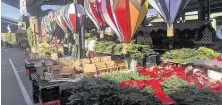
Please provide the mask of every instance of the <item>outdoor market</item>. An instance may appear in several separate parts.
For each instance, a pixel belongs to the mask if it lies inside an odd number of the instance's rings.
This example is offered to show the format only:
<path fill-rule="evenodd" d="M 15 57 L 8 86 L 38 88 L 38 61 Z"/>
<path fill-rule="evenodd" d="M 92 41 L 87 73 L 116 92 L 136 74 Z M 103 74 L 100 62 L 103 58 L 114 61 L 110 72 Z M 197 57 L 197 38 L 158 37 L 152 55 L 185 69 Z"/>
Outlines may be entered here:
<path fill-rule="evenodd" d="M 210 18 L 211 14 L 211 10 L 210 6 L 218 0 L 196 0 L 202 8 L 198 9 L 199 20 L 190 20 L 185 17 L 185 11 L 191 4 L 195 0 L 75 0 L 60 6 L 57 10 L 48 11 L 46 15 L 42 16 L 39 22 L 39 27 L 36 27 L 34 18 L 30 19 L 30 26 L 26 31 L 28 44 L 25 49 L 25 55 L 24 59 L 25 67 L 25 74 L 32 83 L 32 98 L 34 104 L 45 105 L 222 105 L 222 23 L 215 30 L 213 22 Z M 155 22 L 158 20 L 163 20 L 160 22 Z M 38 32 L 35 30 L 42 30 Z M 219 17 L 222 17 L 221 13 Z"/>

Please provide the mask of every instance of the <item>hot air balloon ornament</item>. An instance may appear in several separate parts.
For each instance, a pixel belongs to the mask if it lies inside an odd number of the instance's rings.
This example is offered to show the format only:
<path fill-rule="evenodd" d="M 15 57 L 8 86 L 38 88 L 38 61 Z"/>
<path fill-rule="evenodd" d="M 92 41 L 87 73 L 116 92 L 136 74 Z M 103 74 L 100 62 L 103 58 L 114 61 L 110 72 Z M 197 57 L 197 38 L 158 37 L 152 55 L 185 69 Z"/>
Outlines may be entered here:
<path fill-rule="evenodd" d="M 68 38 L 68 34 L 67 25 L 64 20 L 63 17 L 64 12 L 63 14 L 64 10 L 64 7 L 60 7 L 56 12 L 57 16 L 56 14 L 56 22 L 61 28 L 63 30 L 65 34 L 65 38 Z"/>
<path fill-rule="evenodd" d="M 50 20 L 48 16 L 46 16 L 42 19 L 41 24 L 41 25 L 49 35 L 53 35 L 53 34 L 55 31 L 55 26 Z"/>
<path fill-rule="evenodd" d="M 189 2 L 191 0 L 147 0 L 152 7 L 157 10 L 167 24 L 167 36 L 170 37 L 174 36 L 173 29 L 173 24 L 176 19 L 176 18 L 178 14 L 178 12 L 182 11 L 186 6 Z"/>
<path fill-rule="evenodd" d="M 79 34 L 80 29 L 83 25 L 85 20 L 85 12 L 83 7 L 79 4 L 72 3 L 72 5 L 71 3 L 67 9 L 65 9 L 65 19 L 66 19 L 70 30 L 72 31 L 74 38 L 74 40 L 77 35 L 78 32 Z"/>
<path fill-rule="evenodd" d="M 53 24 L 56 24 L 56 16 L 54 11 L 50 11 L 48 14 L 48 16 L 50 20 Z"/>
<path fill-rule="evenodd" d="M 84 3 L 84 5 L 85 11 L 87 15 L 92 21 L 96 27 L 100 32 L 100 38 L 104 38 L 104 32 L 106 23 L 105 19 L 102 14 L 103 14 L 102 11 L 102 1 L 104 0 L 85 0 Z"/>
<path fill-rule="evenodd" d="M 146 15 L 148 10 L 148 2 L 145 0 L 102 0 L 102 13 L 106 22 L 112 29 L 116 34 L 117 35 L 119 40 L 123 43 L 123 54 L 127 54 L 128 50 L 127 45 L 127 43 L 130 43 L 135 33 L 140 26 Z"/>
<path fill-rule="evenodd" d="M 62 16 L 62 17 L 64 21 L 67 25 L 67 26 L 70 30 L 71 31 L 72 31 L 72 27 L 68 17 L 68 14 L 69 16 L 68 12 L 70 5 L 71 4 L 65 5 L 64 8 L 64 12 L 61 13 L 63 13 Z"/>

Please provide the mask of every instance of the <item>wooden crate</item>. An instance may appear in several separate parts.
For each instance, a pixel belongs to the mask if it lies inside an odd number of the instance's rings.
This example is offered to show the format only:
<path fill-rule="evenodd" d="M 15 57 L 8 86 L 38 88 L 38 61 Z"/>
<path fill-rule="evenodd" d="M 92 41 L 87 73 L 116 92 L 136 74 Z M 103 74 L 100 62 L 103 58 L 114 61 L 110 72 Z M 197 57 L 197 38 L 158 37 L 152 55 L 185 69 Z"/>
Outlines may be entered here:
<path fill-rule="evenodd" d="M 101 62 L 101 59 L 99 57 L 95 57 L 90 59 L 91 61 L 91 63 L 96 63 Z"/>
<path fill-rule="evenodd" d="M 111 56 L 102 56 L 104 57 L 100 57 L 101 61 L 111 61 L 111 59 L 112 61 Z"/>
<path fill-rule="evenodd" d="M 105 62 L 107 66 L 107 67 L 109 70 L 108 69 L 109 72 L 118 71 L 118 65 L 113 61 L 107 61 Z"/>
<path fill-rule="evenodd" d="M 75 72 L 73 67 L 67 66 L 63 66 L 60 72 L 60 78 L 67 78 L 74 79 L 75 77 Z"/>
<path fill-rule="evenodd" d="M 65 60 L 61 60 L 59 61 L 58 61 L 60 65 L 69 66 L 71 64 L 67 61 Z"/>
<path fill-rule="evenodd" d="M 116 63 L 118 67 L 118 71 L 122 71 L 126 69 L 127 68 L 125 63 L 124 60 L 115 60 L 114 62 Z"/>
<path fill-rule="evenodd" d="M 99 75 L 102 74 L 110 72 L 107 70 L 109 70 L 106 64 L 104 63 L 106 62 L 99 62 L 101 63 L 96 63 L 96 67 Z"/>
<path fill-rule="evenodd" d="M 91 62 L 89 58 L 87 58 L 79 60 L 81 61 L 81 64 L 90 64 Z"/>
<path fill-rule="evenodd" d="M 84 75 L 89 76 L 91 76 L 98 75 L 96 65 L 94 64 L 83 64 L 82 68 L 84 73 Z"/>

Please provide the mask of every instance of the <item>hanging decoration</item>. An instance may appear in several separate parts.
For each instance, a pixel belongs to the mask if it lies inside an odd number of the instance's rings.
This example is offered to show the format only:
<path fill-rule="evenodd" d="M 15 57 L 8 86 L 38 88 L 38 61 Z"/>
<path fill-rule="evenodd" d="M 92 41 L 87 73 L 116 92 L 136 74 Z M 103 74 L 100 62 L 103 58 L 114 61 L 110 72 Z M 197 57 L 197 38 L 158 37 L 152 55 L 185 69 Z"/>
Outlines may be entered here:
<path fill-rule="evenodd" d="M 48 16 L 51 22 L 55 24 L 56 24 L 56 19 L 55 12 L 54 11 L 50 11 L 48 14 Z"/>
<path fill-rule="evenodd" d="M 85 20 L 86 14 L 84 9 L 80 4 L 76 4 L 77 20 L 77 32 L 79 32 L 84 24 L 85 24 Z"/>
<path fill-rule="evenodd" d="M 170 37 L 174 36 L 173 28 L 173 24 L 178 14 L 178 12 L 183 10 L 189 2 L 191 0 L 147 0 L 152 7 L 156 9 L 163 18 L 164 20 L 167 24 L 167 36 Z"/>
<path fill-rule="evenodd" d="M 100 32 L 100 38 L 104 38 L 104 31 L 106 23 L 105 19 L 102 14 L 103 14 L 102 11 L 102 1 L 105 1 L 103 0 L 85 0 L 84 3 L 84 7 L 87 15 L 92 21 Z"/>
<path fill-rule="evenodd" d="M 51 22 L 51 21 L 48 16 L 46 16 L 42 19 L 41 24 L 41 25 L 49 35 L 53 35 L 55 31 L 55 24 Z"/>
<path fill-rule="evenodd" d="M 70 32 L 71 30 L 73 34 L 72 27 L 72 26 L 69 20 L 69 13 L 68 12 L 70 5 L 69 3 L 68 5 L 64 6 L 64 11 L 62 17 L 65 22 L 66 23 L 68 28 L 69 28 Z"/>
<path fill-rule="evenodd" d="M 75 38 L 77 35 L 77 34 L 80 30 L 84 23 L 85 19 L 85 12 L 83 7 L 79 4 L 71 3 L 73 4 L 70 4 L 68 9 L 67 10 L 67 20 L 70 24 L 70 29 L 74 35 L 74 40 Z"/>
<path fill-rule="evenodd" d="M 56 22 L 61 28 L 64 32 L 65 34 L 65 38 L 68 38 L 67 25 L 64 20 L 63 17 L 64 11 L 64 7 L 59 8 L 56 12 L 57 16 L 56 17 Z"/>
<path fill-rule="evenodd" d="M 106 22 L 112 29 L 115 32 L 119 39 L 123 44 L 123 53 L 126 54 L 127 52 L 127 47 L 126 43 L 129 43 L 133 37 L 135 33 L 140 26 L 146 15 L 148 10 L 148 2 L 145 0 L 102 0 L 102 11 L 104 18 Z"/>

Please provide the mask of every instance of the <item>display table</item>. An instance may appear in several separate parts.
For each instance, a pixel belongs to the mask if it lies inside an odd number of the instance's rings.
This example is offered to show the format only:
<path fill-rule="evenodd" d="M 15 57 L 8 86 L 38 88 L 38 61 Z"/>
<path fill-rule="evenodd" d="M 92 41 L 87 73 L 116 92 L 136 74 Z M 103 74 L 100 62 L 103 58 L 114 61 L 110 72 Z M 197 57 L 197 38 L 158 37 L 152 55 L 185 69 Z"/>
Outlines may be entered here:
<path fill-rule="evenodd" d="M 40 103 L 40 105 L 61 105 L 60 98 L 60 94 L 61 86 L 68 87 L 70 83 L 70 82 L 63 81 L 49 82 L 50 81 L 40 79 L 40 77 L 37 73 L 33 73 L 32 75 L 31 73 L 32 83 L 33 93 L 33 97 L 34 103 Z"/>

